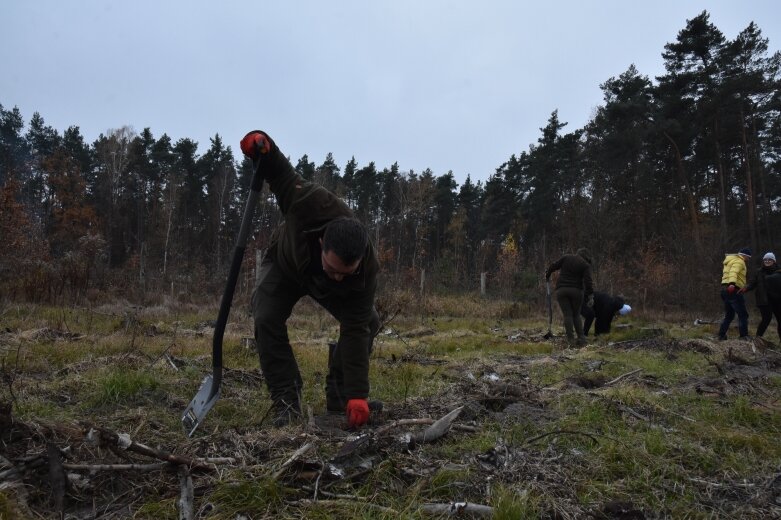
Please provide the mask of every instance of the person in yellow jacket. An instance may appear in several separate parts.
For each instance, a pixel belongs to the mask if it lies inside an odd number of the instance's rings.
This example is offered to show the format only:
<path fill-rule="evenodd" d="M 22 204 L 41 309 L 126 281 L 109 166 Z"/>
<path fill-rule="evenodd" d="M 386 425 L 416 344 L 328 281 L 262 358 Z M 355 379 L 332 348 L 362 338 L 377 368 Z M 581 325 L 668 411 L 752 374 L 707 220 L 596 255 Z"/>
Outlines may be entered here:
<path fill-rule="evenodd" d="M 724 303 L 725 314 L 720 326 L 718 336 L 719 340 L 726 340 L 729 326 L 737 313 L 739 333 L 741 339 L 748 339 L 748 313 L 743 295 L 746 290 L 747 264 L 751 257 L 751 249 L 743 248 L 736 254 L 727 254 L 723 262 L 723 273 L 721 283 L 721 298 Z"/>

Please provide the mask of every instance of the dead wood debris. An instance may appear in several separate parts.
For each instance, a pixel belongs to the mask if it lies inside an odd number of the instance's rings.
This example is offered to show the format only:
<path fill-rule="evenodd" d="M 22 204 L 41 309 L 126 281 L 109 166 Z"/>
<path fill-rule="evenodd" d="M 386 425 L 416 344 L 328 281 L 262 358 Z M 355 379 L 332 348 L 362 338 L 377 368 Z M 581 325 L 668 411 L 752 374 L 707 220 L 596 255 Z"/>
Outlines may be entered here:
<path fill-rule="evenodd" d="M 610 386 L 618 382 L 642 371 L 644 369 L 641 368 L 637 369 L 621 375 L 612 380 L 605 383 L 604 386 Z"/>
<path fill-rule="evenodd" d="M 330 506 L 343 507 L 346 505 L 350 505 L 353 503 L 354 497 L 350 497 L 345 499 L 334 499 L 320 500 L 304 499 L 286 502 L 290 505 L 304 507 L 321 506 Z M 399 512 L 391 508 L 386 507 L 368 502 L 361 502 L 363 507 L 371 509 L 375 511 L 398 516 Z"/>
<path fill-rule="evenodd" d="M 77 341 L 84 338 L 83 334 L 48 328 L 41 328 L 20 332 L 18 335 L 19 339 L 30 341 Z"/>
<path fill-rule="evenodd" d="M 39 470 L 48 468 L 48 483 L 38 488 L 48 491 L 51 509 L 59 514 L 75 507 L 73 498 L 83 494 L 101 494 L 107 480 L 113 481 L 115 475 L 123 473 L 124 490 L 118 496 L 115 489 L 109 502 L 105 504 L 102 515 L 106 517 L 127 515 L 132 509 L 132 504 L 152 489 L 171 488 L 171 469 L 178 475 L 179 490 L 177 502 L 180 518 L 196 518 L 194 499 L 205 491 L 192 485 L 194 477 L 204 478 L 220 464 L 255 474 L 260 470 L 272 478 L 298 482 L 309 471 L 317 484 L 339 481 L 352 482 L 370 472 L 383 459 L 370 448 L 402 453 L 417 443 L 432 443 L 452 430 L 471 432 L 479 431 L 475 426 L 453 423 L 464 407 L 457 407 L 438 419 L 401 419 L 388 423 L 345 443 L 337 456 L 328 461 L 307 459 L 317 449 L 318 437 L 310 433 L 303 436 L 303 443 L 279 464 L 253 464 L 254 457 L 195 457 L 148 445 L 133 439 L 128 435 L 89 423 L 78 425 L 46 425 L 21 422 L 8 415 L 0 416 L 1 433 L 4 442 L 19 441 L 26 445 L 31 441 L 42 441 L 47 447 L 47 452 L 26 458 L 18 456 L 0 465 L 0 476 L 20 482 L 36 482 Z M 204 447 L 230 450 L 230 440 L 234 441 L 237 453 L 254 453 L 263 457 L 269 457 L 268 447 L 262 450 L 247 444 L 247 438 L 234 434 L 208 440 L 209 435 L 193 441 L 189 448 Z M 276 447 L 283 449 L 297 440 L 276 438 Z M 130 474 L 151 475 L 143 482 L 136 482 Z M 26 502 L 22 493 L 14 493 L 20 508 Z M 404 428 L 413 430 L 399 436 L 393 431 Z M 139 456 L 160 461 L 151 463 L 140 460 Z M 33 500 L 39 508 L 42 504 L 40 495 Z M 85 456 L 95 458 L 94 462 L 84 462 Z M 414 429 L 424 425 L 424 431 L 415 433 Z M 399 438 L 407 439 L 401 446 L 396 444 Z M 25 453 L 31 448 L 18 445 Z M 329 493 L 324 488 L 319 493 Z M 110 459 L 119 457 L 119 462 Z"/>
<path fill-rule="evenodd" d="M 525 441 L 524 445 L 530 445 L 538 440 L 540 440 L 549 436 L 562 435 L 577 435 L 584 436 L 590 439 L 594 444 L 598 444 L 598 440 L 595 438 L 598 434 L 587 432 L 564 430 L 554 430 L 530 438 Z M 600 436 L 611 438 L 606 436 L 602 435 Z"/>
<path fill-rule="evenodd" d="M 492 517 L 494 513 L 494 509 L 488 506 L 466 502 L 454 502 L 446 504 L 426 503 L 421 506 L 421 510 L 426 513 L 439 515 L 444 514 L 448 516 L 466 516 L 473 515 L 483 517 Z"/>
<path fill-rule="evenodd" d="M 463 406 L 460 406 L 436 421 L 423 432 L 411 435 L 411 440 L 416 443 L 421 443 L 432 442 L 444 436 L 450 428 L 453 422 L 463 410 Z"/>
<path fill-rule="evenodd" d="M 192 477 L 187 466 L 180 465 L 178 469 L 181 493 L 178 502 L 179 516 L 179 520 L 191 520 L 195 517 L 193 516 L 194 506 L 194 494 Z"/>
<path fill-rule="evenodd" d="M 63 464 L 63 468 L 67 470 L 80 471 L 86 471 L 92 473 L 103 471 L 113 471 L 117 472 L 122 471 L 137 471 L 141 472 L 152 471 L 158 471 L 169 467 L 169 463 L 161 462 L 160 463 L 140 464 L 73 464 L 67 463 Z"/>
<path fill-rule="evenodd" d="M 63 513 L 64 502 L 67 486 L 67 478 L 62 463 L 60 451 L 53 443 L 49 442 L 47 445 L 47 454 L 49 469 L 49 476 L 55 512 L 59 514 Z"/>
<path fill-rule="evenodd" d="M 193 469 L 209 470 L 213 469 L 214 462 L 208 462 L 184 456 L 173 454 L 167 451 L 150 447 L 132 440 L 128 434 L 119 434 L 98 426 L 91 426 L 85 437 L 86 441 L 101 446 L 111 446 L 130 451 L 177 465 L 184 465 Z M 235 460 L 231 458 L 225 458 L 225 463 L 231 463 Z"/>
<path fill-rule="evenodd" d="M 305 444 L 297 450 L 281 465 L 280 469 L 275 472 L 273 476 L 274 479 L 278 479 L 284 473 L 288 466 L 289 466 L 300 458 L 314 447 L 314 444 L 310 442 Z"/>

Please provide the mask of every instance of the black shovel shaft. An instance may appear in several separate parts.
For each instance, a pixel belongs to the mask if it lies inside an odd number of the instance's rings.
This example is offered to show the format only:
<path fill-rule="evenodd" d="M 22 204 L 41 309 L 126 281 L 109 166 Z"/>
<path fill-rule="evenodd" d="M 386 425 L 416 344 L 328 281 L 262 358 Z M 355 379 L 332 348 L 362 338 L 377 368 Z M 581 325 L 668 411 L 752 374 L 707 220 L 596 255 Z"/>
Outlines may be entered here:
<path fill-rule="evenodd" d="M 221 301 L 213 338 L 212 364 L 213 368 L 213 378 L 210 396 L 215 396 L 221 384 L 223 363 L 222 354 L 222 348 L 223 338 L 238 278 L 246 247 L 247 240 L 252 223 L 255 207 L 263 182 L 262 176 L 259 174 L 257 165 L 254 165 L 254 169 L 250 192 L 247 199 L 243 216 L 233 255 L 229 273 L 224 292 Z"/>
<path fill-rule="evenodd" d="M 549 333 L 552 323 L 552 297 L 551 293 L 550 282 L 546 280 L 546 296 L 548 309 L 549 323 Z"/>
<path fill-rule="evenodd" d="M 237 245 L 234 249 L 230 270 L 224 292 L 222 298 L 213 338 L 213 361 L 212 365 L 214 369 L 222 368 L 222 343 L 227 322 L 234 294 L 237 281 L 246 247 Z"/>

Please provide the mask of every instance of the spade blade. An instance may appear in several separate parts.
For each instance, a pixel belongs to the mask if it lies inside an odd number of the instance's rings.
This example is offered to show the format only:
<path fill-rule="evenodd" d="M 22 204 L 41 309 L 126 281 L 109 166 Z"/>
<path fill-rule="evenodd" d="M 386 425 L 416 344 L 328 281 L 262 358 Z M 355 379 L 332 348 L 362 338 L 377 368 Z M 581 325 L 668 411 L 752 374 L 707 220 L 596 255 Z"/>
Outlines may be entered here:
<path fill-rule="evenodd" d="M 181 420 L 188 437 L 191 437 L 211 408 L 213 407 L 220 395 L 220 388 L 213 389 L 214 385 L 214 377 L 210 374 L 204 378 L 198 391 L 186 409 Z"/>

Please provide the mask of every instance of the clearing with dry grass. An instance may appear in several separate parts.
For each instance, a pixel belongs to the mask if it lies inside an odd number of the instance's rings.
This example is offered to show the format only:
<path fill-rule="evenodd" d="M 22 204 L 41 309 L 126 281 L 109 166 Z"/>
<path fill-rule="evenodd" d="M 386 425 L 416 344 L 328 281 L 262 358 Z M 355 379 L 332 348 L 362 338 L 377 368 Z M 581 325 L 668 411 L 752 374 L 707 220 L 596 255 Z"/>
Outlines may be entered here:
<path fill-rule="evenodd" d="M 561 327 L 553 327 L 557 338 L 546 340 L 547 321 L 516 305 L 466 299 L 428 302 L 416 315 L 393 314 L 377 339 L 371 361 L 372 397 L 386 404 L 361 431 L 346 431 L 344 417 L 325 414 L 326 342 L 337 337 L 337 324 L 311 303 L 301 302 L 290 322 L 291 339 L 305 380 L 303 422 L 273 429 L 267 416 L 270 406 L 252 340 L 251 320 L 244 309 L 234 309 L 224 340 L 225 372 L 221 397 L 191 440 L 183 432 L 180 417 L 210 367 L 213 308 L 107 306 L 87 309 L 7 305 L 0 312 L 0 356 L 3 394 L 0 403 L 0 518 L 213 518 L 217 519 L 304 518 L 434 518 L 451 516 L 493 518 L 781 518 L 781 350 L 764 340 L 714 342 L 713 324 L 697 325 L 690 316 L 658 322 L 638 315 L 618 319 L 613 332 L 581 349 L 564 349 Z"/>

